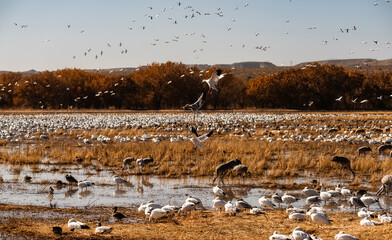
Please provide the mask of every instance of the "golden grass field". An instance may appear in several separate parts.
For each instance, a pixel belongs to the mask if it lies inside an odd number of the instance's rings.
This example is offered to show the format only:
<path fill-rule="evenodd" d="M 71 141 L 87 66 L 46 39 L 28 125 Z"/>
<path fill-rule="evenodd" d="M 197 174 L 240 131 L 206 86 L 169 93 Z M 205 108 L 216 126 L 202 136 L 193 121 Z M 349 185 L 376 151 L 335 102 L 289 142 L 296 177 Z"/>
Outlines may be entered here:
<path fill-rule="evenodd" d="M 15 171 L 28 163 L 34 170 L 34 165 L 45 164 L 51 172 L 63 172 L 71 164 L 76 164 L 74 160 L 77 155 L 83 158 L 83 166 L 94 166 L 96 170 L 110 169 L 124 177 L 135 174 L 152 175 L 171 178 L 178 178 L 182 176 L 206 177 L 213 178 L 216 166 L 234 158 L 240 159 L 252 173 L 252 179 L 260 181 L 271 189 L 278 187 L 282 189 L 301 189 L 309 183 L 278 185 L 277 180 L 282 178 L 291 179 L 302 177 L 321 180 L 337 176 L 350 183 L 350 189 L 364 188 L 360 182 L 371 183 L 368 190 L 376 191 L 380 185 L 380 179 L 387 174 L 392 174 L 392 158 L 387 156 L 384 160 L 380 160 L 376 149 L 378 145 L 372 146 L 373 152 L 365 156 L 357 156 L 357 149 L 365 144 L 327 142 L 263 141 L 259 140 L 266 134 L 278 138 L 297 133 L 295 129 L 299 129 L 309 135 L 315 136 L 326 133 L 302 126 L 325 126 L 337 128 L 339 133 L 350 132 L 366 127 L 367 131 L 377 128 L 388 134 L 385 130 L 392 120 L 392 115 L 374 113 L 370 116 L 362 112 L 358 116 L 348 118 L 343 116 L 332 118 L 302 118 L 300 124 L 294 121 L 276 122 L 269 128 L 262 124 L 257 125 L 251 137 L 242 137 L 229 133 L 215 133 L 204 145 L 204 149 L 195 149 L 191 141 L 170 143 L 167 139 L 157 144 L 150 141 L 122 143 L 116 142 L 87 145 L 76 139 L 80 136 L 88 138 L 93 134 L 111 137 L 118 136 L 140 136 L 144 134 L 169 134 L 163 130 L 151 129 L 137 129 L 73 130 L 67 132 L 67 136 L 63 135 L 64 131 L 59 131 L 50 136 L 50 141 L 39 140 L 25 144 L 16 151 L 5 151 L 19 146 L 1 139 L 0 163 L 11 164 Z M 333 239 L 334 235 L 343 230 L 361 239 L 392 239 L 392 232 L 389 224 L 375 227 L 363 227 L 359 225 L 359 218 L 355 214 L 334 212 L 328 214 L 334 225 L 320 228 L 308 221 L 298 223 L 289 221 L 286 213 L 281 210 L 267 210 L 267 219 L 263 216 L 256 216 L 243 213 L 238 216 L 232 217 L 212 211 L 194 212 L 191 217 L 177 216 L 154 223 L 144 221 L 144 215 L 127 209 L 121 211 L 135 220 L 130 223 L 109 223 L 110 209 L 101 208 L 83 209 L 56 209 L 43 207 L 7 205 L 2 204 L 0 208 L 1 212 L 20 212 L 21 216 L 0 218 L 0 234 L 4 232 L 8 236 L 22 236 L 28 239 L 58 239 L 51 231 L 52 226 L 61 226 L 65 233 L 60 239 L 267 239 L 275 230 L 283 234 L 289 234 L 297 226 L 324 239 Z M 37 217 L 31 219 L 28 212 L 52 212 L 69 213 L 93 226 L 96 219 L 84 216 L 99 215 L 103 225 L 110 225 L 115 229 L 111 235 L 97 235 L 91 230 L 68 231 L 67 224 L 69 215 L 52 219 Z M 153 164 L 142 171 L 136 168 L 127 171 L 121 171 L 123 159 L 127 157 L 138 158 L 152 156 L 154 160 Z M 351 167 L 356 173 L 355 181 L 350 181 L 352 174 L 330 161 L 334 155 L 345 156 L 351 160 Z M 191 136 L 190 131 L 184 130 L 173 134 Z M 352 122 L 346 124 L 347 119 Z"/>
<path fill-rule="evenodd" d="M 266 239 L 276 231 L 282 234 L 289 235 L 295 227 L 299 226 L 310 234 L 314 234 L 323 239 L 333 239 L 338 232 L 344 231 L 361 239 L 384 240 L 392 238 L 391 224 L 364 227 L 359 225 L 360 218 L 353 213 L 328 213 L 329 218 L 334 221 L 332 225 L 319 227 L 308 220 L 301 222 L 293 222 L 288 219 L 288 214 L 283 210 L 266 210 L 266 217 L 262 215 L 251 215 L 247 213 L 241 213 L 236 216 L 230 216 L 226 214 L 212 211 L 195 211 L 189 216 L 176 216 L 156 222 L 149 222 L 144 219 L 144 214 L 133 212 L 125 209 L 121 212 L 129 217 L 125 222 L 113 222 L 110 216 L 110 209 L 101 208 L 84 210 L 70 209 L 55 209 L 39 207 L 29 207 L 0 205 L 0 210 L 18 212 L 22 213 L 16 218 L 9 218 L 1 220 L 0 231 L 15 236 L 23 236 L 29 239 Z M 77 220 L 87 223 L 92 229 L 77 229 L 72 232 L 68 230 L 67 223 L 69 217 L 50 219 L 38 218 L 22 217 L 25 211 L 60 212 L 74 215 Z M 96 220 L 101 220 L 103 225 L 113 227 L 112 233 L 105 235 L 94 233 Z M 53 226 L 61 226 L 64 234 L 60 237 L 51 232 Z M 99 214 L 99 218 L 86 218 L 85 216 Z"/>

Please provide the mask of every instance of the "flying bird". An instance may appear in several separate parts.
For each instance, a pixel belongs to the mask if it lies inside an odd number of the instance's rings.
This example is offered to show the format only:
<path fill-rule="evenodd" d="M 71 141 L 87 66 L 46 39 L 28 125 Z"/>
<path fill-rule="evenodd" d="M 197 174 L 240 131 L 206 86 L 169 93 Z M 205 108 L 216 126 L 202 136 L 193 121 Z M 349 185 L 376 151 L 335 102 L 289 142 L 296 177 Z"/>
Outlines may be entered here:
<path fill-rule="evenodd" d="M 191 128 L 191 132 L 196 136 L 190 139 L 195 146 L 199 148 L 203 149 L 203 147 L 200 143 L 205 141 L 213 134 L 214 130 L 212 130 L 209 132 L 203 135 L 199 136 L 196 129 L 192 126 Z"/>
<path fill-rule="evenodd" d="M 181 108 L 185 109 L 183 110 L 189 109 L 193 111 L 194 113 L 201 114 L 201 112 L 199 110 L 202 106 L 204 103 L 206 99 L 207 94 L 205 92 L 201 94 L 197 101 L 192 104 L 187 104 Z"/>
<path fill-rule="evenodd" d="M 217 86 L 219 80 L 223 78 L 227 73 L 222 74 L 222 70 L 220 69 L 216 69 L 218 70 L 214 71 L 209 79 L 205 79 L 201 81 L 207 83 L 209 87 L 209 92 L 207 93 L 211 94 L 212 92 L 212 90 L 214 90 L 218 91 L 217 87 L 216 89 L 216 84 Z"/>

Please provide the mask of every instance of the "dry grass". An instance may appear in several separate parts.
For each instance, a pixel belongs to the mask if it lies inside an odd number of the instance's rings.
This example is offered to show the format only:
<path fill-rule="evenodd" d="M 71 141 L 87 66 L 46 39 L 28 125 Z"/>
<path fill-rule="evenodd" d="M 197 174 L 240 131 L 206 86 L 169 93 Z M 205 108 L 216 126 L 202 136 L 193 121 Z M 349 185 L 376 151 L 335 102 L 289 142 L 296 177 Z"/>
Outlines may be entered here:
<path fill-rule="evenodd" d="M 380 160 L 375 152 L 377 146 L 373 146 L 373 154 L 357 157 L 357 150 L 362 144 L 323 142 L 304 142 L 282 141 L 269 142 L 259 140 L 267 133 L 276 138 L 283 138 L 292 134 L 302 134 L 316 136 L 320 135 L 327 136 L 325 131 L 318 130 L 322 126 L 334 127 L 339 130 L 339 134 L 344 135 L 344 131 L 351 132 L 365 125 L 369 127 L 366 131 L 372 128 L 383 129 L 392 118 L 384 115 L 374 115 L 369 116 L 365 113 L 361 113 L 356 116 L 346 116 L 311 118 L 305 117 L 299 121 L 287 120 L 283 122 L 266 124 L 256 123 L 256 131 L 251 138 L 247 138 L 225 134 L 216 134 L 204 144 L 205 149 L 195 149 L 191 142 L 170 143 L 167 138 L 158 144 L 151 142 L 133 142 L 125 143 L 113 142 L 105 144 L 96 141 L 91 145 L 85 144 L 77 137 L 90 138 L 92 134 L 108 136 L 112 139 L 116 136 L 128 137 L 157 134 L 192 135 L 188 131 L 176 132 L 167 132 L 153 128 L 149 129 L 110 129 L 89 131 L 85 130 L 77 130 L 67 131 L 67 136 L 63 135 L 64 131 L 60 131 L 50 136 L 50 140 L 37 140 L 18 151 L 10 152 L 0 152 L 0 161 L 14 165 L 33 164 L 48 164 L 53 165 L 76 164 L 74 160 L 77 155 L 84 158 L 83 166 L 91 165 L 100 170 L 107 168 L 116 171 L 120 171 L 123 159 L 130 156 L 136 158 L 152 156 L 155 162 L 150 166 L 144 169 L 143 174 L 151 174 L 169 177 L 177 177 L 186 175 L 197 176 L 213 176 L 216 166 L 231 159 L 237 158 L 249 167 L 253 177 L 273 179 L 284 177 L 298 177 L 308 173 L 315 178 L 342 175 L 344 179 L 351 179 L 351 174 L 346 170 L 341 171 L 339 166 L 330 161 L 334 155 L 345 156 L 351 160 L 351 166 L 357 174 L 357 178 L 354 183 L 358 183 L 362 178 L 377 185 L 382 176 L 392 172 L 391 158 Z M 122 175 L 141 173 L 135 168 L 130 171 L 123 171 Z M 0 142 L 4 147 L 13 148 L 11 143 Z M 36 133 L 37 138 L 42 133 Z M 311 130 L 309 126 L 315 126 Z M 266 125 L 270 125 L 268 129 Z"/>
<path fill-rule="evenodd" d="M 242 213 L 236 216 L 228 216 L 227 214 L 210 211 L 199 211 L 193 212 L 191 216 L 175 216 L 169 219 L 161 220 L 156 223 L 152 223 L 142 220 L 143 216 L 138 213 L 123 211 L 126 215 L 130 216 L 131 220 L 129 220 L 137 223 L 110 223 L 101 220 L 103 224 L 114 228 L 112 234 L 108 235 L 96 235 L 94 232 L 94 223 L 97 219 L 88 218 L 89 214 L 95 214 L 99 212 L 107 215 L 108 209 L 97 209 L 88 211 L 71 209 L 53 209 L 38 207 L 37 208 L 31 207 L 15 207 L 2 205 L 0 208 L 12 209 L 14 211 L 32 211 L 62 212 L 74 215 L 76 219 L 88 223 L 92 229 L 88 230 L 76 230 L 72 232 L 69 231 L 67 225 L 68 218 L 60 218 L 52 219 L 38 218 L 34 219 L 21 217 L 22 218 L 5 218 L 0 225 L 0 233 L 5 233 L 12 236 L 20 236 L 37 239 L 53 239 L 57 238 L 51 231 L 52 226 L 59 226 L 63 228 L 64 234 L 61 239 L 182 239 L 267 239 L 275 230 L 280 233 L 289 235 L 295 227 L 300 226 L 309 233 L 314 234 L 324 239 L 333 239 L 336 234 L 340 231 L 344 231 L 353 235 L 361 239 L 392 239 L 392 233 L 390 230 L 391 224 L 386 224 L 375 227 L 364 227 L 359 225 L 360 218 L 354 214 L 346 213 L 329 213 L 328 216 L 333 220 L 333 224 L 330 226 L 319 227 L 310 221 L 298 222 L 289 221 L 286 213 L 282 210 L 271 210 L 267 211 L 267 215 L 268 219 L 263 216 L 250 215 L 246 213 Z M 105 216 L 107 220 L 112 219 L 107 216 Z"/>

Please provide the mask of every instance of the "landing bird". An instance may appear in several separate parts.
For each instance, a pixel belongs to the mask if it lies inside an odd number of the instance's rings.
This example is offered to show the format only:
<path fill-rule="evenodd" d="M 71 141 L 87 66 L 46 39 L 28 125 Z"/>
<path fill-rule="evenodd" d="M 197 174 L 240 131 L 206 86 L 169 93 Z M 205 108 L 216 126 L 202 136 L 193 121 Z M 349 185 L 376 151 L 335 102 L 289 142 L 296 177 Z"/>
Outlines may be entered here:
<path fill-rule="evenodd" d="M 209 89 L 208 93 L 211 94 L 212 92 L 212 90 L 218 91 L 217 87 L 216 89 L 216 85 L 217 85 L 219 80 L 223 78 L 227 73 L 222 74 L 222 70 L 220 69 L 216 69 L 218 70 L 214 71 L 209 79 L 205 79 L 201 81 L 204 82 L 208 83 Z"/>
<path fill-rule="evenodd" d="M 194 113 L 201 114 L 201 112 L 199 110 L 202 106 L 204 103 L 206 99 L 207 93 L 205 92 L 201 94 L 197 101 L 192 104 L 187 104 L 181 108 L 185 109 L 183 110 L 189 109 L 193 111 Z"/>
<path fill-rule="evenodd" d="M 197 147 L 203 149 L 203 147 L 200 143 L 205 141 L 213 134 L 214 130 L 212 130 L 209 132 L 203 135 L 199 136 L 199 135 L 194 127 L 192 125 L 191 129 L 192 133 L 196 136 L 194 137 L 193 137 L 189 140 Z"/>

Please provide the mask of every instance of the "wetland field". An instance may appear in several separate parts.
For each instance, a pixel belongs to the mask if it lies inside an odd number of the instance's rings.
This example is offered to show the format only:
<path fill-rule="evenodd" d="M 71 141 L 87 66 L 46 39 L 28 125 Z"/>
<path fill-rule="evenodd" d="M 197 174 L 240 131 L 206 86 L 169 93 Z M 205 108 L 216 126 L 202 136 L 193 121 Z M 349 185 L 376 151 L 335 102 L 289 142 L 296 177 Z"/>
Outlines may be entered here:
<path fill-rule="evenodd" d="M 377 201 L 369 206 L 370 211 L 391 213 L 392 197 L 385 194 L 376 197 L 382 177 L 392 173 L 391 149 L 379 150 L 379 146 L 392 144 L 392 116 L 390 112 L 352 112 L 236 111 L 207 112 L 196 116 L 180 111 L 164 112 L 36 112 L 3 112 L 0 119 L 0 239 L 242 239 L 267 239 L 276 231 L 280 234 L 290 235 L 298 225 L 308 233 L 323 239 L 332 239 L 342 230 L 360 239 L 392 239 L 391 223 L 386 222 L 376 226 L 360 226 L 361 217 L 357 215 L 358 209 L 347 201 L 359 190 L 364 190 Z M 311 207 L 303 190 L 306 186 L 320 192 L 331 190 L 339 193 L 318 203 L 332 223 L 323 225 L 316 224 L 309 215 L 303 219 L 294 220 L 289 218 L 288 204 L 275 202 L 273 207 L 260 206 L 259 198 L 263 196 L 269 198 L 276 193 L 282 196 L 286 193 L 296 198 L 290 207 L 307 209 Z M 261 215 L 251 214 L 248 209 L 232 212 L 214 210 L 212 202 L 216 197 L 212 190 L 217 184 L 226 192 L 220 199 L 234 204 L 242 199 L 263 211 Z M 229 171 L 222 181 L 219 177 L 213 184 L 216 166 L 237 158 L 251 173 L 242 175 Z M 140 211 L 140 206 L 150 201 L 162 205 L 171 205 L 174 210 L 157 219 L 149 220 L 152 212 Z M 182 205 L 187 202 L 187 195 L 199 198 L 204 206 L 187 212 Z M 191 126 L 201 135 L 212 132 L 211 136 L 198 147 L 193 143 L 196 137 L 190 130 Z M 87 224 L 91 229 L 70 229 L 67 222 L 72 218 Z M 348 158 L 353 173 L 332 160 L 335 155 Z M 113 228 L 111 233 L 103 234 L 94 233 L 97 222 Z M 65 175 L 71 175 L 78 180 L 95 184 L 85 187 L 66 181 Z M 114 216 L 112 209 L 115 205 L 127 218 L 118 221 Z M 370 147 L 371 151 L 358 155 L 358 147 Z M 54 226 L 62 227 L 62 235 L 51 232 Z M 116 175 L 127 182 L 119 183 L 112 179 Z M 340 195 L 342 188 L 350 190 L 350 195 Z M 151 163 L 142 164 L 139 160 L 153 158 Z M 135 159 L 124 165 L 125 158 Z M 373 220 L 381 222 L 377 215 Z"/>

